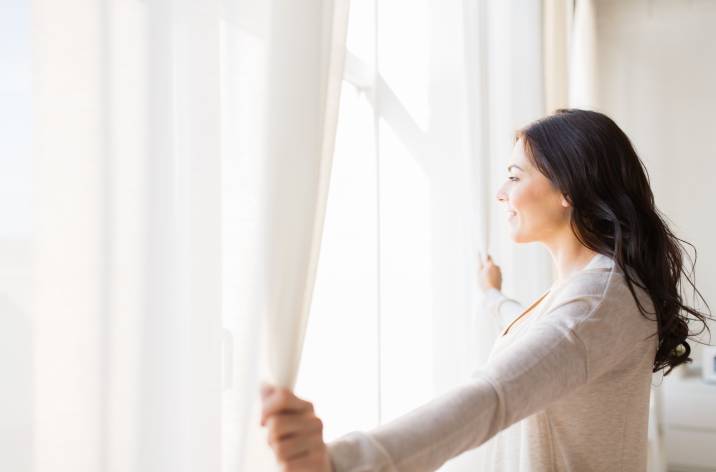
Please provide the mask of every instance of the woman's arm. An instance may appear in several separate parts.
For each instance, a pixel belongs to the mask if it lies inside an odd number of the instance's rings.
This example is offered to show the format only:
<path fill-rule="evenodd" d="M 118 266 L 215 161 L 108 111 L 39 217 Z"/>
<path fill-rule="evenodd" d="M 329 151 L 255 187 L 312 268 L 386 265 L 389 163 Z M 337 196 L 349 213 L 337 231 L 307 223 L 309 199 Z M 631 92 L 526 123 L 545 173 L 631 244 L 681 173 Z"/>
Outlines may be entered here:
<path fill-rule="evenodd" d="M 265 402 L 263 420 L 273 417 L 268 430 L 276 436 L 280 425 L 292 425 L 301 432 L 271 444 L 279 458 L 298 453 L 298 449 L 309 455 L 298 460 L 318 460 L 320 470 L 336 472 L 413 472 L 434 471 L 455 456 L 479 446 L 510 425 L 539 411 L 609 370 L 630 349 L 642 349 L 638 343 L 652 326 L 650 321 L 634 315 L 627 288 L 613 288 L 610 303 L 602 303 L 606 289 L 595 289 L 594 283 L 602 285 L 601 279 L 594 281 L 595 274 L 584 273 L 584 285 L 573 280 L 574 290 L 562 291 L 561 296 L 543 316 L 537 320 L 505 349 L 499 351 L 467 381 L 414 410 L 391 421 L 365 432 L 354 431 L 326 445 L 312 427 L 317 423 L 311 407 L 302 400 L 291 402 Z M 284 463 L 285 470 L 303 470 L 303 463 L 295 468 Z"/>
<path fill-rule="evenodd" d="M 584 344 L 571 329 L 559 323 L 560 318 L 580 317 L 592 308 L 594 302 L 586 297 L 562 304 L 537 323 L 512 345 L 491 359 L 485 366 L 474 373 L 470 380 L 397 419 L 366 432 L 352 432 L 327 445 L 335 472 L 381 471 L 386 472 L 416 472 L 436 470 L 448 460 L 468 450 L 478 447 L 504 428 L 544 408 L 550 403 L 566 395 L 587 381 L 587 354 Z"/>

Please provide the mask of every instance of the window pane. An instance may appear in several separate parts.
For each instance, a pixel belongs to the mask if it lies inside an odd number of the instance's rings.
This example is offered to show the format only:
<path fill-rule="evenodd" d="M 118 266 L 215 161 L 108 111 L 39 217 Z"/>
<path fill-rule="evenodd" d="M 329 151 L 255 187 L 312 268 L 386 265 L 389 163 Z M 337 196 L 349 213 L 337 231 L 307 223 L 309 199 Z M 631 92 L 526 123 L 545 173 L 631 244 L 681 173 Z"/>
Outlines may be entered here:
<path fill-rule="evenodd" d="M 344 82 L 321 250 L 312 305 L 296 389 L 296 394 L 313 401 L 317 413 L 324 421 L 324 439 L 328 441 L 352 430 L 367 429 L 377 424 L 378 398 L 376 279 L 376 180 L 373 132 L 373 113 L 365 98 Z"/>
<path fill-rule="evenodd" d="M 350 1 L 349 22 L 346 40 L 346 46 L 348 51 L 357 57 L 363 62 L 371 65 L 374 54 L 375 41 L 374 14 L 375 10 L 373 1 Z"/>
<path fill-rule="evenodd" d="M 381 260 L 382 378 L 382 422 L 386 421 L 410 410 L 429 400 L 433 393 L 432 288 L 430 281 L 431 234 L 430 227 L 430 182 L 419 162 L 408 151 L 391 129 L 381 119 L 380 136 Z"/>
<path fill-rule="evenodd" d="M 403 0 L 381 0 L 379 4 L 378 21 L 379 73 L 396 96 L 411 118 L 421 130 L 427 131 L 430 119 L 428 89 L 429 79 L 428 68 L 431 59 L 429 37 L 430 39 L 428 3 L 424 0 L 410 2 L 409 15 Z"/>

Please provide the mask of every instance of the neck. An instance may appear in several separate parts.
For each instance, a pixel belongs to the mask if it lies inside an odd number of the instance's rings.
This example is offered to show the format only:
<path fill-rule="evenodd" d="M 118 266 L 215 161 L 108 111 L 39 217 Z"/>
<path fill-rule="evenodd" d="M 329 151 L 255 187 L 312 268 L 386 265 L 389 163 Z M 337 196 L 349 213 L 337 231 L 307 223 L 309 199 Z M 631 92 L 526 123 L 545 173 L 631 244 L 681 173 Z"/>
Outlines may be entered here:
<path fill-rule="evenodd" d="M 555 284 L 561 283 L 572 275 L 585 267 L 598 253 L 584 246 L 569 230 L 569 233 L 553 239 L 549 241 L 543 241 L 551 255 L 556 272 L 556 279 Z"/>

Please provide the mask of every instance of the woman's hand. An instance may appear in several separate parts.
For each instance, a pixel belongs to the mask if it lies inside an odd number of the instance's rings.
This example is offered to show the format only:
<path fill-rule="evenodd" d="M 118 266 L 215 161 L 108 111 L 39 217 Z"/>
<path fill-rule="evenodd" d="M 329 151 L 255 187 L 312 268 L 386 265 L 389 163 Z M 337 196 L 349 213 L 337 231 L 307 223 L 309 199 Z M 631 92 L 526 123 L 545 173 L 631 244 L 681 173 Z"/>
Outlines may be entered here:
<path fill-rule="evenodd" d="M 490 288 L 494 288 L 501 291 L 502 281 L 502 276 L 500 267 L 494 264 L 489 253 L 483 261 L 483 254 L 479 253 L 478 266 L 478 283 L 479 289 L 483 292 Z"/>
<path fill-rule="evenodd" d="M 293 394 L 289 389 L 278 388 L 262 383 L 261 389 L 262 405 L 261 425 L 268 428 L 268 443 L 272 448 L 283 472 L 333 472 L 326 446 L 323 440 L 323 425 L 321 420 L 315 416 L 312 403 L 301 399 Z"/>

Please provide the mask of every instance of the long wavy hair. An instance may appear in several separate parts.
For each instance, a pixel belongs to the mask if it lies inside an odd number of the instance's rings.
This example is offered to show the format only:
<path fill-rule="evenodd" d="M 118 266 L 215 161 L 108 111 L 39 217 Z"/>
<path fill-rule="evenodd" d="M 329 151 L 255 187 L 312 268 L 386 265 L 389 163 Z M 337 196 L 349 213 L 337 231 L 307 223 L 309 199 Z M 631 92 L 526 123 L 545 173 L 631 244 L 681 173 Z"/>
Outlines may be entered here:
<path fill-rule="evenodd" d="M 572 207 L 571 227 L 578 240 L 593 251 L 613 258 L 624 273 L 628 287 L 642 315 L 652 321 L 636 295 L 633 285 L 639 286 L 649 294 L 655 310 L 659 341 L 652 372 L 668 368 L 663 375 L 668 375 L 675 366 L 692 361 L 688 338 L 709 329 L 706 320 L 712 317 L 684 303 L 681 292 L 683 276 L 712 313 L 710 308 L 684 270 L 683 254 L 688 254 L 681 242 L 695 249 L 691 271 L 693 276 L 696 259 L 696 247 L 674 235 L 665 221 L 666 217 L 656 208 L 647 170 L 635 151 L 629 139 L 613 120 L 599 112 L 576 109 L 557 109 L 555 113 L 532 123 L 516 132 L 515 141 L 522 139 L 527 153 L 537 167 L 567 199 Z M 701 330 L 693 333 L 688 330 L 690 320 L 702 324 Z M 637 278 L 631 276 L 633 270 Z"/>

